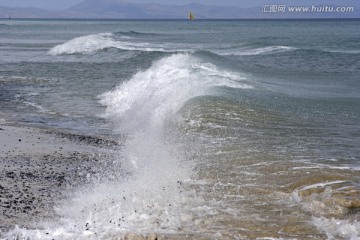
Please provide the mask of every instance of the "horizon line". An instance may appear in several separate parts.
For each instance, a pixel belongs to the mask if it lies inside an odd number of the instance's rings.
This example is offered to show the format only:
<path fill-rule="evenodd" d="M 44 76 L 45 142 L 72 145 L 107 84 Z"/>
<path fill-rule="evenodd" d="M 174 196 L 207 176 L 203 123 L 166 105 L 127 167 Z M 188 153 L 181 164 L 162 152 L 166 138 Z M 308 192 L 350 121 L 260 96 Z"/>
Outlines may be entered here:
<path fill-rule="evenodd" d="M 16 18 L 8 17 L 0 17 L 0 20 L 85 20 L 83 21 L 90 20 L 102 20 L 106 21 L 127 20 L 134 21 L 132 20 L 144 21 L 148 20 L 155 21 L 190 21 L 186 18 L 66 18 L 68 17 L 60 18 L 47 18 L 27 17 L 21 18 L 23 17 L 14 17 Z M 336 18 L 332 17 L 326 17 L 314 18 L 308 17 L 305 17 L 301 18 L 198 18 L 194 21 L 209 21 L 207 20 L 216 21 L 222 21 L 243 20 L 360 20 L 360 17 L 340 17 Z"/>

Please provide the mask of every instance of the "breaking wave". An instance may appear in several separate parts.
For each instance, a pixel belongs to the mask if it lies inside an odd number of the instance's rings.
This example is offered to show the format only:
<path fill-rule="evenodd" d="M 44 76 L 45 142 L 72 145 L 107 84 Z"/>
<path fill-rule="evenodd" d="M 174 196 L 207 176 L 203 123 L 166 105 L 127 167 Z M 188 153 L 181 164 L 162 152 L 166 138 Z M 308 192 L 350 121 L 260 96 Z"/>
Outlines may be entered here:
<path fill-rule="evenodd" d="M 193 163 L 187 156 L 186 152 L 191 146 L 186 145 L 178 130 L 178 121 L 182 121 L 177 113 L 187 101 L 197 96 L 208 94 L 218 87 L 243 88 L 253 88 L 240 73 L 222 69 L 191 54 L 184 53 L 167 56 L 153 63 L 151 67 L 144 71 L 140 71 L 128 80 L 114 89 L 99 96 L 101 103 L 107 108 L 104 114 L 114 125 L 114 129 L 126 134 L 127 138 L 123 148 L 116 155 L 115 161 L 120 162 L 115 166 L 120 166 L 113 181 L 98 182 L 89 187 L 80 189 L 63 202 L 57 205 L 56 210 L 58 219 L 51 223 L 46 223 L 43 229 L 32 230 L 16 228 L 7 235 L 32 239 L 85 239 L 116 238 L 124 236 L 128 233 L 144 234 L 148 235 L 155 232 L 162 234 L 178 233 L 192 225 L 198 208 L 204 204 L 202 199 L 198 197 L 195 191 L 186 186 L 191 180 L 193 172 Z"/>
<path fill-rule="evenodd" d="M 152 44 L 141 42 L 137 43 L 130 40 L 132 38 L 125 36 L 114 38 L 114 34 L 110 33 L 99 33 L 101 34 L 96 34 L 78 37 L 56 46 L 50 49 L 48 52 L 51 55 L 58 55 L 81 54 L 90 54 L 99 51 L 111 48 L 114 48 L 122 50 L 143 51 L 167 51 L 159 45 Z"/>

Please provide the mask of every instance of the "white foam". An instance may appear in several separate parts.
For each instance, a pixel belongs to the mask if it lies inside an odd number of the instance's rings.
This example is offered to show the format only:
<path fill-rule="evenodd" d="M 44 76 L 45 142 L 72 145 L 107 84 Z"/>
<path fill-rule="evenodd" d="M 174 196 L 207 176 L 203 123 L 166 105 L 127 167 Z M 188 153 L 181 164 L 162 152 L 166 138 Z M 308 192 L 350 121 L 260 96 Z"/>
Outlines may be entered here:
<path fill-rule="evenodd" d="M 341 220 L 333 218 L 329 219 L 324 217 L 318 217 L 320 218 L 313 217 L 312 222 L 316 227 L 322 231 L 327 235 L 328 239 L 337 239 L 342 238 L 340 239 L 356 240 L 360 239 L 360 222 L 355 220 Z"/>
<path fill-rule="evenodd" d="M 331 165 L 327 164 L 314 164 L 313 166 L 309 166 L 293 167 L 293 169 L 327 169 L 331 169 L 348 170 L 352 170 L 359 171 L 360 169 L 360 167 L 356 166 L 354 165 L 356 164 L 342 164 L 338 166 Z"/>
<path fill-rule="evenodd" d="M 110 48 L 115 48 L 123 50 L 151 51 L 167 51 L 160 44 L 156 45 L 143 42 L 139 42 L 131 41 L 131 38 L 126 36 L 114 38 L 112 33 L 98 33 L 100 34 L 95 34 L 78 37 L 56 46 L 50 49 L 48 52 L 51 55 L 81 54 L 87 54 Z"/>
<path fill-rule="evenodd" d="M 360 225 L 357 214 L 353 215 L 349 215 L 349 209 L 339 204 L 335 201 L 334 194 L 336 197 L 336 192 L 346 189 L 351 189 L 351 186 L 343 186 L 333 190 L 331 186 L 333 185 L 346 183 L 348 181 L 337 180 L 333 181 L 325 182 L 304 186 L 294 191 L 291 195 L 290 202 L 294 203 L 313 216 L 311 221 L 316 227 L 327 235 L 328 239 L 347 239 L 351 240 L 360 239 Z M 324 190 L 317 193 L 315 192 L 309 195 L 301 196 L 298 192 L 311 189 L 316 189 L 318 188 L 323 188 Z M 337 219 L 333 216 L 339 216 L 346 217 L 346 219 Z"/>
<path fill-rule="evenodd" d="M 154 63 L 148 70 L 139 72 L 130 79 L 111 91 L 100 96 L 102 102 L 107 108 L 105 116 L 113 121 L 118 131 L 129 134 L 129 138 L 123 151 L 125 161 L 122 166 L 127 171 L 132 173 L 133 177 L 130 182 L 125 183 L 122 189 L 126 189 L 140 201 L 152 201 L 152 204 L 157 205 L 158 214 L 153 214 L 155 218 L 148 215 L 142 215 L 148 219 L 140 221 L 136 216 L 125 229 L 158 229 L 155 231 L 174 231 L 183 224 L 187 225 L 192 218 L 190 213 L 200 199 L 195 198 L 191 193 L 179 188 L 179 181 L 185 183 L 190 180 L 192 173 L 192 163 L 188 161 L 181 144 L 181 139 L 178 139 L 176 134 L 172 136 L 171 122 L 176 120 L 178 110 L 191 98 L 205 94 L 211 87 L 222 86 L 227 86 L 243 88 L 251 87 L 244 84 L 244 77 L 237 73 L 223 69 L 219 69 L 211 63 L 206 63 L 190 54 L 173 54 Z M 160 219 L 161 229 L 152 225 Z M 136 203 L 135 207 L 143 206 L 145 212 L 146 205 Z"/>
<path fill-rule="evenodd" d="M 225 53 L 223 54 L 228 55 L 237 55 L 242 56 L 259 55 L 266 54 L 283 52 L 296 50 L 297 48 L 285 46 L 267 46 L 269 47 L 264 47 L 252 49 L 242 49 Z"/>
<path fill-rule="evenodd" d="M 213 64 L 205 63 L 190 54 L 173 54 L 154 63 L 148 70 L 139 72 L 130 79 L 111 91 L 100 96 L 102 104 L 107 108 L 104 116 L 112 120 L 119 132 L 127 133 L 131 136 L 124 151 L 127 161 L 122 165 L 128 171 L 143 175 L 143 171 L 156 173 L 159 168 L 165 173 L 170 173 L 167 179 L 162 179 L 163 183 L 170 182 L 176 176 L 175 172 L 183 173 L 182 177 L 178 176 L 177 180 L 183 180 L 190 177 L 190 167 L 185 164 L 187 160 L 177 145 L 171 142 L 173 137 L 165 126 L 176 119 L 178 110 L 191 98 L 206 94 L 211 87 L 220 86 L 229 86 L 243 88 L 251 87 L 241 82 L 245 79 L 239 74 L 219 69 Z"/>
<path fill-rule="evenodd" d="M 344 181 L 333 181 L 330 182 L 315 184 L 303 187 L 299 190 L 295 190 L 291 195 L 290 200 L 294 203 L 301 206 L 303 210 L 317 216 L 325 216 L 336 215 L 340 216 L 348 213 L 348 209 L 345 207 L 337 204 L 331 201 L 333 197 L 333 189 L 329 186 L 336 184 L 344 183 Z M 324 191 L 317 193 L 313 193 L 307 196 L 301 196 L 298 191 L 302 191 L 310 189 L 316 189 L 318 188 L 324 188 Z"/>
<path fill-rule="evenodd" d="M 134 129 L 134 125 L 139 125 L 143 123 L 156 125 L 157 122 L 161 122 L 164 117 L 173 114 L 188 100 L 194 97 L 206 94 L 212 87 L 222 86 L 234 88 L 253 88 L 249 84 L 245 83 L 245 78 L 241 74 L 222 69 L 210 63 L 205 63 L 190 54 L 174 54 L 169 57 L 166 57 L 157 62 L 149 69 L 145 71 L 137 73 L 132 79 L 119 86 L 113 91 L 106 93 L 101 96 L 101 103 L 107 106 L 105 116 L 121 121 L 120 127 L 122 131 L 126 128 Z"/>
<path fill-rule="evenodd" d="M 56 46 L 50 49 L 48 53 L 52 55 L 72 54 L 81 53 L 89 53 L 108 48 L 109 48 L 115 45 L 111 38 L 110 39 L 111 35 L 110 33 L 103 33 L 99 34 L 96 34 L 79 37 L 73 39 L 62 44 Z"/>
<path fill-rule="evenodd" d="M 323 188 L 330 185 L 344 183 L 347 181 L 335 180 L 337 181 L 326 182 L 314 184 L 305 186 L 299 189 L 299 191 L 300 191 L 316 188 Z"/>
<path fill-rule="evenodd" d="M 55 113 L 49 110 L 48 110 L 42 106 L 34 103 L 32 102 L 26 102 L 28 101 L 24 102 L 25 105 L 35 108 L 38 112 L 42 113 L 55 114 Z"/>

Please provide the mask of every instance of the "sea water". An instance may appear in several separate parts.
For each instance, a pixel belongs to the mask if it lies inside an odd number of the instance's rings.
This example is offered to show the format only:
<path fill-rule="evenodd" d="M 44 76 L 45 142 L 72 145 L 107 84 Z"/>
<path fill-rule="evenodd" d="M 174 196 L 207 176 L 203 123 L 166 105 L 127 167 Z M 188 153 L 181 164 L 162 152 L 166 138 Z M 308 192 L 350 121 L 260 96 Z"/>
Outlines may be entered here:
<path fill-rule="evenodd" d="M 144 235 L 155 233 L 172 238 L 215 239 L 359 239 L 360 153 L 360 22 L 356 20 L 177 21 L 53 20 L 1 20 L 0 25 L 0 110 L 4 118 L 26 125 L 66 130 L 81 134 L 108 135 L 116 139 L 121 135 L 125 146 L 114 155 L 119 167 L 114 178 L 90 183 L 91 187 L 82 187 L 55 205 L 56 217 L 44 220 L 35 228 L 14 227 L 10 232 L 2 234 L 2 238 L 47 239 L 106 239 L 119 238 L 128 233 Z"/>

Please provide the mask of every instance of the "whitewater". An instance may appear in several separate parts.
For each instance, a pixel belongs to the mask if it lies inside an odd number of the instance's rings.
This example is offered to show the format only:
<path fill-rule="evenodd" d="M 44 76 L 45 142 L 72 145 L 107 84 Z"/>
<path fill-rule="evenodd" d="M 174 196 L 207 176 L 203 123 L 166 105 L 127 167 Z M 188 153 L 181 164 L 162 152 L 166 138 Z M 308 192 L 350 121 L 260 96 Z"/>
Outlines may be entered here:
<path fill-rule="evenodd" d="M 24 126 L 71 132 L 72 136 L 104 137 L 121 143 L 117 149 L 105 150 L 107 156 L 91 167 L 96 170 L 83 177 L 87 180 L 71 188 L 71 177 L 64 178 L 70 184 L 67 190 L 58 190 L 56 199 L 51 205 L 51 217 L 41 218 L 41 213 L 32 216 L 36 224 L 19 222 L 11 228 L 0 233 L 0 239 L 120 239 L 130 236 L 173 239 L 359 239 L 359 133 L 360 105 L 358 91 L 360 87 L 358 79 L 359 67 L 358 21 L 311 21 L 311 29 L 306 21 L 198 21 L 191 25 L 185 21 L 21 21 L 16 20 L 12 27 L 0 25 L 4 34 L 1 41 L 0 52 L 4 57 L 0 61 L 1 112 L 3 117 Z M 318 35 L 319 30 L 326 35 L 326 39 Z"/>

